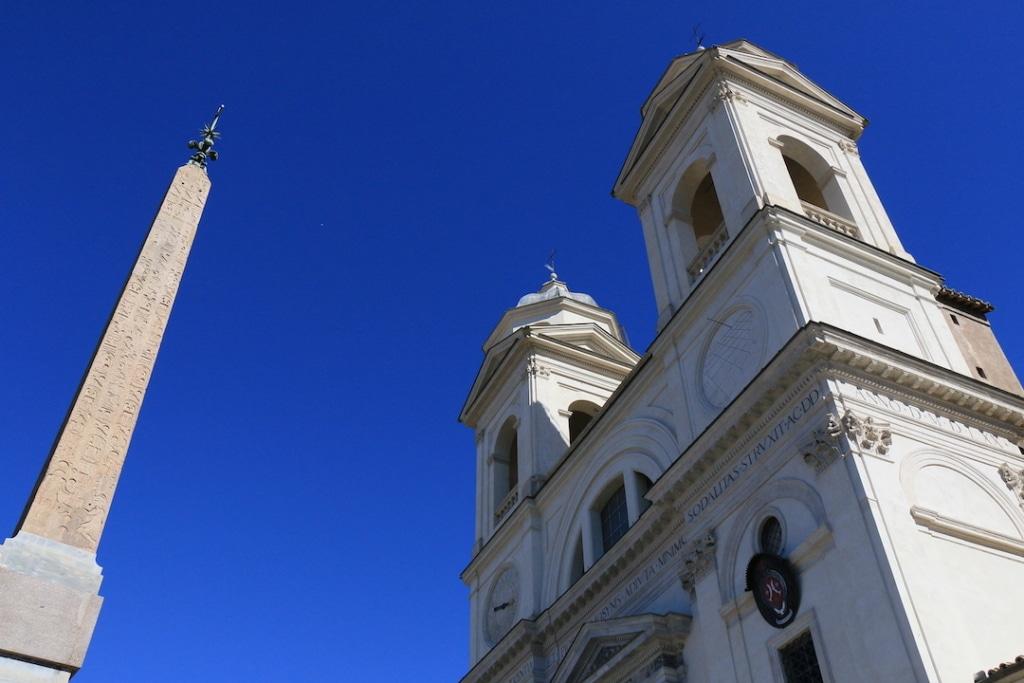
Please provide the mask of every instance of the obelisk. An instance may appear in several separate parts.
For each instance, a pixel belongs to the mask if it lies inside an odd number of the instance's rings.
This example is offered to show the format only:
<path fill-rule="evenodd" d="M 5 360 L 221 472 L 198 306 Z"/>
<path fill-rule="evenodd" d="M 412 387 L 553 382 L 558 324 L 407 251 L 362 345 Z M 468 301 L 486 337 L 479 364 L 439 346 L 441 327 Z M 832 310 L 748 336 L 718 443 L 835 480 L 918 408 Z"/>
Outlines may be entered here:
<path fill-rule="evenodd" d="M 97 594 L 103 576 L 96 560 L 96 551 L 170 313 L 211 185 L 206 169 L 207 161 L 216 159 L 215 143 L 222 106 L 201 132 L 201 140 L 188 143 L 194 154 L 173 178 L 90 363 L 13 537 L 0 544 L 0 683 L 48 683 L 68 680 L 82 665 L 103 599 Z"/>

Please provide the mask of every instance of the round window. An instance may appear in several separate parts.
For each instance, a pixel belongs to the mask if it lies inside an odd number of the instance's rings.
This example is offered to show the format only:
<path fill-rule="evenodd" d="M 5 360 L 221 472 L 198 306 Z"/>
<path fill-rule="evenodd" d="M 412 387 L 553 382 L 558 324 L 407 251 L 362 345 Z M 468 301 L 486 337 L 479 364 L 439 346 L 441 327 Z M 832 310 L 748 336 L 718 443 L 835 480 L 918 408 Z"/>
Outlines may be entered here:
<path fill-rule="evenodd" d="M 759 534 L 758 541 L 760 552 L 775 555 L 781 555 L 783 543 L 783 532 L 781 524 L 776 517 L 770 516 L 762 523 Z"/>

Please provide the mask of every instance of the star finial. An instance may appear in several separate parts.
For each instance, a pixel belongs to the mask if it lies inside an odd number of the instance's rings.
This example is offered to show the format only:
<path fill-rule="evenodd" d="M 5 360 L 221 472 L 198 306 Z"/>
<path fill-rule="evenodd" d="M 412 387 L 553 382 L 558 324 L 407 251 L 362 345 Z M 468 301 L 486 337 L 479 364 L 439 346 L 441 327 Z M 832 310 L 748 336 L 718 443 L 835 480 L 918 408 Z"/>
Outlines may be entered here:
<path fill-rule="evenodd" d="M 218 152 L 212 149 L 216 141 L 222 135 L 216 129 L 220 117 L 224 109 L 223 104 L 218 107 L 211 122 L 203 127 L 200 131 L 202 137 L 201 141 L 191 140 L 188 143 L 188 148 L 196 151 L 190 158 L 189 163 L 204 169 L 206 168 L 208 160 L 217 160 L 218 156 Z"/>

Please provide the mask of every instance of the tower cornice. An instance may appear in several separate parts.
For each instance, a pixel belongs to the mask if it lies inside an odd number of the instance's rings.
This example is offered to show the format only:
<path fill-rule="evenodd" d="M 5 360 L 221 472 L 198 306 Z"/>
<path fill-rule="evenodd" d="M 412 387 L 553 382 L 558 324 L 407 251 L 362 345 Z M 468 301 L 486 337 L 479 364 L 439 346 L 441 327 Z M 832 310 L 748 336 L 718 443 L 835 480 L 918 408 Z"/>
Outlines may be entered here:
<path fill-rule="evenodd" d="M 636 207 L 642 199 L 641 187 L 680 131 L 705 104 L 713 108 L 718 101 L 728 100 L 744 101 L 755 95 L 782 102 L 855 141 L 867 124 L 867 119 L 806 77 L 789 62 L 757 48 L 759 54 L 723 46 L 717 46 L 678 58 L 681 68 L 670 67 L 641 109 L 642 119 L 612 190 L 614 196 Z M 750 47 L 745 41 L 736 41 Z"/>
<path fill-rule="evenodd" d="M 489 351 L 478 373 L 459 417 L 460 422 L 472 426 L 497 392 L 519 369 L 525 367 L 529 357 L 539 351 L 564 359 L 580 367 L 585 367 L 603 374 L 610 374 L 620 378 L 628 374 L 640 357 L 600 327 L 592 324 L 574 324 L 534 328 L 529 326 L 521 328 L 503 342 L 508 344 L 507 349 L 498 344 Z M 557 335 L 568 331 L 583 332 L 601 345 L 604 354 L 560 339 Z"/>

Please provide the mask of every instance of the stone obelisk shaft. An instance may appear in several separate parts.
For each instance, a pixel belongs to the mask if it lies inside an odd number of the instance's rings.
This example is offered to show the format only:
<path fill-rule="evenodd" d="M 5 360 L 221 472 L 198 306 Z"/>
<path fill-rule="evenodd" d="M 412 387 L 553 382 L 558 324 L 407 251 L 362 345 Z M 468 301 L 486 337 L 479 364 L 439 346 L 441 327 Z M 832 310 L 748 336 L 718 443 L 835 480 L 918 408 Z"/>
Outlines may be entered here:
<path fill-rule="evenodd" d="M 197 165 L 188 164 L 179 168 L 155 217 L 152 226 L 55 443 L 43 473 L 23 515 L 19 530 L 95 553 L 165 329 L 211 184 L 205 170 Z"/>

